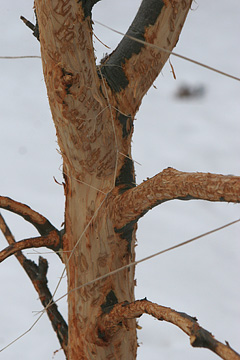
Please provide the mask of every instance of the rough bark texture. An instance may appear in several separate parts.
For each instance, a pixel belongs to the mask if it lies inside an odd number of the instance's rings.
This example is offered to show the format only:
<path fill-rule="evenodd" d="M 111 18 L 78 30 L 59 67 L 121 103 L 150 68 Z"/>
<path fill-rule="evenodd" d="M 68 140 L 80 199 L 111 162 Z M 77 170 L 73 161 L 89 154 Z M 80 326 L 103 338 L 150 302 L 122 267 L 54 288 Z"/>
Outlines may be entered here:
<path fill-rule="evenodd" d="M 133 38 L 124 37 L 117 48 L 100 65 L 96 67 L 92 42 L 92 26 L 91 15 L 92 7 L 100 0 L 35 0 L 37 19 L 36 26 L 23 19 L 40 40 L 44 75 L 51 109 L 63 161 L 64 184 L 66 200 L 64 231 L 59 231 L 44 217 L 27 206 L 0 195 L 0 207 L 18 214 L 35 226 L 41 236 L 16 242 L 1 215 L 0 226 L 10 246 L 0 252 L 0 261 L 14 254 L 27 273 L 37 291 L 67 358 L 71 360 L 135 359 L 137 350 L 136 323 L 135 319 L 146 312 L 159 319 L 173 323 L 189 335 L 192 346 L 209 348 L 224 359 L 239 359 L 239 355 L 226 345 L 220 343 L 207 331 L 199 327 L 195 318 L 149 302 L 145 299 L 138 301 L 134 300 L 134 268 L 131 263 L 135 261 L 135 233 L 138 219 L 154 206 L 173 199 L 188 200 L 197 199 L 240 203 L 240 177 L 198 173 L 184 173 L 171 168 L 166 169 L 136 187 L 133 162 L 131 158 L 131 140 L 133 132 L 133 120 L 143 97 L 161 70 L 169 55 L 155 47 L 172 50 L 177 41 L 191 4 L 191 0 L 144 0 L 127 34 Z M 56 251 L 66 266 L 68 282 L 68 327 L 60 314 L 47 286 L 47 262 L 40 257 L 38 266 L 21 253 L 22 249 L 44 245 Z M 156 46 L 150 48 L 142 41 L 146 41 Z M 143 42 L 135 42 L 134 37 Z"/>
<path fill-rule="evenodd" d="M 131 139 L 133 131 L 133 119 L 143 97 L 162 68 L 169 55 L 146 47 L 125 38 L 103 66 L 96 67 L 92 42 L 91 8 L 97 1 L 53 0 L 36 0 L 35 4 L 39 27 L 43 69 L 51 109 L 63 161 L 66 203 L 65 214 L 65 234 L 63 238 L 63 259 L 67 268 L 69 296 L 68 301 L 69 309 L 68 359 L 135 359 L 137 346 L 135 319 L 129 319 L 119 327 L 110 343 L 104 341 L 102 334 L 97 330 L 96 321 L 101 314 L 108 311 L 116 303 L 125 301 L 134 302 L 134 268 L 127 269 L 101 281 L 75 291 L 71 291 L 80 285 L 135 260 L 135 237 L 136 225 L 129 226 L 121 231 L 115 231 L 117 225 L 112 214 L 112 197 L 135 186 L 134 166 L 131 157 Z M 144 0 L 140 9 L 129 31 L 135 36 L 170 50 L 175 46 L 192 1 L 176 1 Z"/>
<path fill-rule="evenodd" d="M 223 359 L 228 360 L 240 360 L 240 355 L 231 348 L 228 343 L 224 344 L 216 340 L 212 334 L 198 325 L 197 319 L 182 312 L 178 312 L 170 308 L 159 305 L 151 302 L 146 299 L 142 299 L 134 302 L 135 303 L 129 303 L 125 302 L 121 304 L 116 304 L 113 309 L 107 314 L 102 315 L 99 320 L 98 325 L 104 335 L 106 340 L 110 341 L 119 327 L 119 322 L 122 322 L 132 318 L 138 318 L 144 314 L 148 314 L 161 321 L 166 321 L 175 325 L 188 335 L 190 338 L 190 343 L 193 347 L 206 348 L 212 351 L 218 355 Z"/>
<path fill-rule="evenodd" d="M 168 168 L 153 177 L 145 181 L 137 187 L 128 190 L 122 194 L 113 198 L 113 210 L 117 209 L 115 216 L 117 223 L 117 229 L 120 229 L 130 223 L 134 223 L 148 211 L 154 207 L 167 201 L 176 199 L 183 200 L 189 200 L 196 199 L 212 201 L 240 203 L 240 177 L 238 176 L 204 173 L 192 173 L 182 172 L 172 168 Z"/>

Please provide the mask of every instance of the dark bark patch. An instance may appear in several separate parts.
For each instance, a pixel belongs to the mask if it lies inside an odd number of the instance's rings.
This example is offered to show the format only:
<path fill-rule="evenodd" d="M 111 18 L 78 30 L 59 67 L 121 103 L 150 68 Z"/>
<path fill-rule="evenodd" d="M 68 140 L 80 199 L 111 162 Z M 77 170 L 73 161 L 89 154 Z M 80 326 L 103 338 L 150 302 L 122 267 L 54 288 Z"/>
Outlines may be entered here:
<path fill-rule="evenodd" d="M 196 199 L 196 198 L 188 194 L 189 195 L 184 196 L 180 196 L 175 199 L 182 200 L 186 200 L 184 201 L 191 200 Z M 162 201 L 164 202 L 165 201 L 169 201 L 167 199 L 165 200 Z"/>
<path fill-rule="evenodd" d="M 118 176 L 117 177 L 115 182 L 115 186 L 121 186 L 121 188 L 119 190 L 120 194 L 121 193 L 131 188 L 136 186 L 135 183 L 135 178 L 133 162 L 131 159 L 126 157 L 123 165 Z"/>
<path fill-rule="evenodd" d="M 130 255 L 131 253 L 131 245 L 133 236 L 134 226 L 136 222 L 137 221 L 132 221 L 120 229 L 114 228 L 114 231 L 119 234 L 120 234 L 120 238 L 126 241 L 127 243 L 127 250 Z"/>
<path fill-rule="evenodd" d="M 104 330 L 103 332 L 99 327 L 98 330 L 98 338 L 104 341 L 105 342 L 107 342 L 106 334 Z"/>
<path fill-rule="evenodd" d="M 107 294 L 105 302 L 104 302 L 101 306 L 103 313 L 108 313 L 113 309 L 114 305 L 118 303 L 118 300 L 113 290 L 109 290 L 111 291 Z"/>
<path fill-rule="evenodd" d="M 193 322 L 194 323 L 195 323 L 199 320 L 195 317 L 193 317 L 185 313 L 181 312 L 177 312 L 181 317 L 189 320 Z"/>
<path fill-rule="evenodd" d="M 213 337 L 211 333 L 204 329 L 200 328 L 196 331 L 193 330 L 193 333 L 194 339 L 191 343 L 192 346 L 195 347 L 200 347 L 207 348 L 213 351 L 215 351 L 217 347 L 217 342 Z"/>
<path fill-rule="evenodd" d="M 127 116 L 120 113 L 118 116 L 118 119 L 120 123 L 122 126 L 122 138 L 126 138 L 127 136 L 131 134 L 133 126 L 133 122 L 131 116 Z"/>
<path fill-rule="evenodd" d="M 89 16 L 91 17 L 91 15 L 92 9 L 95 4 L 101 0 L 79 0 L 78 3 L 82 3 L 82 7 L 84 11 L 85 18 Z"/>
<path fill-rule="evenodd" d="M 128 79 L 123 69 L 123 65 L 135 54 L 139 54 L 141 50 L 145 45 L 137 42 L 126 37 L 124 37 L 114 52 L 110 54 L 108 59 L 101 68 L 102 73 L 106 79 L 109 85 L 115 92 L 119 92 L 127 87 L 129 83 Z M 149 26 L 154 25 L 161 11 L 164 6 L 164 1 L 160 0 L 143 0 L 141 5 L 136 16 L 128 30 L 127 35 L 144 41 L 145 39 L 144 35 L 146 31 Z"/>

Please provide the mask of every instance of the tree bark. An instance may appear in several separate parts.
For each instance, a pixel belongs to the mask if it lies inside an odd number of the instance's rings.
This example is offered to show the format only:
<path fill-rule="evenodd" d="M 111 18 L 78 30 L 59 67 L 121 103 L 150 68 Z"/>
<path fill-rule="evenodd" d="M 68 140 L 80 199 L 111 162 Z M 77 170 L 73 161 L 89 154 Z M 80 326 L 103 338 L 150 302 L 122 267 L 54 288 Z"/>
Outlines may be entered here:
<path fill-rule="evenodd" d="M 23 21 L 34 31 L 34 35 L 40 40 L 43 69 L 53 119 L 63 160 L 64 187 L 66 200 L 64 230 L 59 231 L 43 216 L 27 206 L 0 195 L 0 206 L 21 216 L 38 230 L 40 236 L 16 242 L 1 215 L 0 226 L 10 246 L 0 252 L 0 262 L 14 254 L 30 278 L 46 311 L 68 360 L 84 359 L 135 359 L 137 350 L 136 319 L 144 313 L 172 323 L 189 335 L 192 347 L 207 347 L 224 359 L 239 359 L 240 355 L 233 351 L 228 344 L 220 344 L 210 333 L 199 326 L 196 319 L 189 316 L 150 302 L 146 298 L 135 302 L 134 293 L 135 236 L 138 219 L 153 207 L 173 199 L 186 200 L 197 199 L 240 203 L 240 177 L 198 173 L 185 173 L 169 167 L 136 187 L 133 161 L 131 157 L 131 143 L 133 131 L 133 121 L 142 99 L 163 67 L 177 41 L 191 4 L 191 0 L 143 0 L 138 12 L 127 33 L 118 46 L 100 65 L 96 66 L 92 41 L 92 24 L 91 15 L 92 7 L 100 0 L 35 0 L 37 21 L 35 26 L 22 17 Z M 38 266 L 22 254 L 21 250 L 40 246 L 49 247 L 59 255 L 66 267 L 68 283 L 68 326 L 59 312 L 47 285 L 47 261 L 40 257 Z"/>
<path fill-rule="evenodd" d="M 168 168 L 134 188 L 130 189 L 119 195 L 113 198 L 113 208 L 118 210 L 114 217 L 117 224 L 117 229 L 120 229 L 130 223 L 135 223 L 139 218 L 143 216 L 151 209 L 158 205 L 168 201 L 176 199 L 183 200 L 188 200 L 197 199 L 210 201 L 240 203 L 240 177 L 238 176 L 204 173 L 193 173 L 181 172 L 172 168 Z"/>
<path fill-rule="evenodd" d="M 143 97 L 161 70 L 169 55 L 155 50 L 150 50 L 144 45 L 135 43 L 125 37 L 104 65 L 96 67 L 92 42 L 91 8 L 97 1 L 53 0 L 35 0 L 39 29 L 43 69 L 49 101 L 63 160 L 66 202 L 65 215 L 65 233 L 63 237 L 63 258 L 67 271 L 69 296 L 68 297 L 68 359 L 135 359 L 137 346 L 135 319 L 128 319 L 120 326 L 110 342 L 104 341 L 103 334 L 97 329 L 97 319 L 117 303 L 125 301 L 134 302 L 134 268 L 124 270 L 95 284 L 76 290 L 79 286 L 133 261 L 135 257 L 135 239 L 136 223 L 120 231 L 116 231 L 117 223 L 112 214 L 112 198 L 135 186 L 134 166 L 131 157 L 131 141 L 133 130 L 133 120 Z M 192 1 L 144 0 L 129 31 L 133 35 L 147 41 L 170 50 L 175 46 Z"/>
<path fill-rule="evenodd" d="M 114 309 L 100 318 L 99 325 L 106 338 L 107 337 L 111 338 L 117 330 L 119 326 L 119 322 L 131 318 L 138 318 L 144 314 L 148 314 L 161 321 L 165 321 L 173 324 L 178 327 L 190 337 L 190 343 L 193 347 L 206 348 L 212 351 L 225 360 L 240 360 L 240 355 L 233 350 L 228 343 L 224 344 L 215 339 L 215 338 L 211 333 L 199 326 L 197 319 L 182 312 L 178 312 L 170 308 L 159 305 L 151 302 L 146 299 L 142 299 L 130 304 L 126 302 L 115 305 Z"/>

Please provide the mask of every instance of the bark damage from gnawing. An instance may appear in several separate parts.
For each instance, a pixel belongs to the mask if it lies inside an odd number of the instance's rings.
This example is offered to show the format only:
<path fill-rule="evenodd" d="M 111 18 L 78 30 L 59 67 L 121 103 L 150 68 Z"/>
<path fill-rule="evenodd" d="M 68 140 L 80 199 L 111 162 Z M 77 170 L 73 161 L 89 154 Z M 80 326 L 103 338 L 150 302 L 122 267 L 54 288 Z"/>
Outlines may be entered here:
<path fill-rule="evenodd" d="M 116 49 L 109 55 L 108 59 L 104 64 L 101 70 L 102 75 L 106 78 L 108 84 L 115 92 L 119 92 L 127 87 L 129 83 L 129 81 L 124 71 L 124 64 L 135 54 L 139 54 L 141 50 L 145 45 L 141 43 L 137 42 L 126 37 L 124 37 Z M 145 35 L 149 27 L 154 25 L 157 20 L 162 9 L 165 5 L 163 1 L 159 0 L 146 0 L 142 2 L 142 3 L 136 16 L 128 30 L 126 35 L 136 38 L 140 40 L 145 41 Z"/>

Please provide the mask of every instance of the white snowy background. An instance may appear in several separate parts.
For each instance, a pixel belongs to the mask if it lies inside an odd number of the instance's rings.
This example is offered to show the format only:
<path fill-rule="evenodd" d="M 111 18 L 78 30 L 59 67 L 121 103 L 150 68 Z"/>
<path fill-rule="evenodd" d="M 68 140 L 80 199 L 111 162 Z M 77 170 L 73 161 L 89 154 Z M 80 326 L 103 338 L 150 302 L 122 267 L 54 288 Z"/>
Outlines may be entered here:
<path fill-rule="evenodd" d="M 168 62 L 156 81 L 144 99 L 136 120 L 133 144 L 133 158 L 143 165 L 136 165 L 137 182 L 152 176 L 169 166 L 185 171 L 198 171 L 240 175 L 240 102 L 240 83 L 187 62 L 170 56 L 177 77 L 175 81 Z M 64 206 L 63 188 L 54 182 L 53 176 L 61 183 L 61 161 L 46 94 L 40 59 L 0 60 L 0 193 L 27 204 L 47 217 L 59 229 L 63 220 Z M 240 250 L 239 239 L 240 223 L 226 229 L 139 265 L 136 272 L 137 283 L 136 298 L 146 297 L 150 300 L 197 317 L 201 325 L 210 331 L 221 341 L 227 340 L 233 348 L 240 352 L 240 284 Z M 193 3 L 175 51 L 240 77 L 240 50 L 239 43 L 240 31 L 240 2 L 235 0 L 206 1 L 200 0 Z M 138 259 L 215 228 L 240 217 L 239 205 L 198 201 L 171 201 L 152 210 L 139 222 L 137 254 Z M 13 255 L 0 265 L 0 347 L 2 348 L 31 327 L 41 306 L 35 290 Z M 190 348 L 188 337 L 173 325 L 157 321 L 145 315 L 140 320 L 138 359 L 184 359 L 205 360 L 217 359 L 216 355 L 207 350 Z M 19 18 L 21 14 L 33 22 L 33 1 L 1 1 L 0 24 L 0 56 L 40 55 L 39 44 Z M 20 357 L 25 360 L 64 359 L 63 351 L 54 353 L 60 346 L 45 314 L 31 331 L 0 354 L 0 359 L 13 360 Z M 140 4 L 140 0 L 123 1 L 103 0 L 94 7 L 93 18 L 125 33 Z M 3 211 L 4 216 L 17 240 L 37 235 L 32 226 L 13 214 Z M 49 286 L 53 292 L 64 267 L 54 254 L 42 254 L 49 259 Z M 182 83 L 195 87 L 202 86 L 205 91 L 203 97 L 188 99 L 178 99 L 175 95 Z M 97 36 L 113 50 L 120 40 L 120 36 L 95 24 L 94 29 Z M 108 50 L 95 39 L 94 44 L 98 61 Z M 67 302 L 65 298 L 58 303 L 61 312 L 67 319 Z M 37 262 L 39 255 L 29 250 L 24 253 Z M 55 298 L 66 292 L 65 278 Z M 0 233 L 0 249 L 4 248 L 7 242 Z M 38 251 L 44 253 L 46 248 Z"/>

